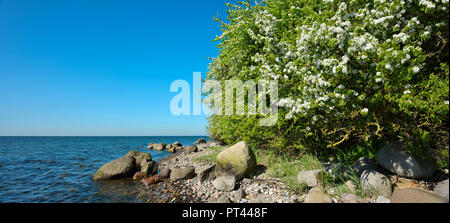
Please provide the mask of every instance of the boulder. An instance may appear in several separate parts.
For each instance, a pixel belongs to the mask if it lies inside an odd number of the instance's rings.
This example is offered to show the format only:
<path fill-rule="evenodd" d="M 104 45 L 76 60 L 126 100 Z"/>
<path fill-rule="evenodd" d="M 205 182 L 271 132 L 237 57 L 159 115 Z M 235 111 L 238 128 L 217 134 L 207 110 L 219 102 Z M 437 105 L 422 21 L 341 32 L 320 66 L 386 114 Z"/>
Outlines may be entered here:
<path fill-rule="evenodd" d="M 214 184 L 215 188 L 221 191 L 230 191 L 234 190 L 236 183 L 236 178 L 233 176 L 219 176 L 221 177 L 217 177 L 213 182 L 213 186 Z"/>
<path fill-rule="evenodd" d="M 198 174 L 197 178 L 199 182 L 203 182 L 207 180 L 214 180 L 215 176 L 215 165 L 211 165 L 211 166 L 205 169 L 199 173 Z"/>
<path fill-rule="evenodd" d="M 133 176 L 133 180 L 141 180 L 147 177 L 147 176 L 148 175 L 143 172 L 140 171 L 136 172 Z"/>
<path fill-rule="evenodd" d="M 150 153 L 135 151 L 130 151 L 124 156 L 127 156 L 134 157 L 136 161 L 136 165 L 139 166 L 140 166 L 143 161 L 148 161 L 152 160 L 151 154 Z"/>
<path fill-rule="evenodd" d="M 206 140 L 203 138 L 199 138 L 196 142 L 195 140 L 195 144 L 202 144 L 206 143 Z"/>
<path fill-rule="evenodd" d="M 386 144 L 377 152 L 376 159 L 379 165 L 383 168 L 391 172 L 400 176 L 411 178 L 425 178 L 431 176 L 435 170 L 435 164 L 430 160 L 421 159 L 409 154 L 393 144 Z"/>
<path fill-rule="evenodd" d="M 183 148 L 183 152 L 184 151 L 188 153 L 196 152 L 198 151 L 198 147 L 195 145 L 189 145 L 191 146 L 186 146 Z"/>
<path fill-rule="evenodd" d="M 173 145 L 171 146 L 176 147 L 182 147 L 182 144 L 178 142 L 175 142 L 171 144 Z"/>
<path fill-rule="evenodd" d="M 333 203 L 331 196 L 330 196 L 322 186 L 311 188 L 305 198 L 304 203 Z"/>
<path fill-rule="evenodd" d="M 434 193 L 412 188 L 396 188 L 393 194 L 392 193 L 391 202 L 394 203 L 449 203 L 448 199 L 442 197 Z"/>
<path fill-rule="evenodd" d="M 218 198 L 214 203 L 231 203 L 231 201 L 228 197 L 228 196 L 224 194 Z"/>
<path fill-rule="evenodd" d="M 154 145 L 153 143 L 150 149 L 156 150 L 157 151 L 161 151 L 166 149 L 166 144 L 164 143 L 155 143 Z"/>
<path fill-rule="evenodd" d="M 346 193 L 341 195 L 341 203 L 368 203 L 365 200 L 353 194 Z"/>
<path fill-rule="evenodd" d="M 160 179 L 165 179 L 170 177 L 170 170 L 171 172 L 170 168 L 167 167 L 161 171 L 160 172 L 158 175 Z"/>
<path fill-rule="evenodd" d="M 93 180 L 95 181 L 108 180 L 132 177 L 133 175 L 136 171 L 136 161 L 134 157 L 129 156 L 125 156 L 125 157 L 120 158 L 105 164 L 100 168 L 97 171 L 93 176 Z"/>
<path fill-rule="evenodd" d="M 449 197 L 449 179 L 447 179 L 447 180 L 439 182 L 435 187 L 435 188 L 434 192 L 440 196 L 446 198 L 448 201 Z"/>
<path fill-rule="evenodd" d="M 360 183 L 362 187 L 362 188 L 367 194 L 374 195 L 381 195 L 387 198 L 390 198 L 392 194 L 392 184 L 389 178 L 383 174 L 379 172 L 372 170 L 364 170 L 361 175 L 360 178 Z"/>
<path fill-rule="evenodd" d="M 363 171 L 367 170 L 374 171 L 379 171 L 379 169 L 376 164 L 376 160 L 365 157 L 360 157 L 352 166 L 352 167 L 358 177 L 360 177 L 363 172 Z"/>
<path fill-rule="evenodd" d="M 217 155 L 216 160 L 216 164 L 215 173 L 217 177 L 222 176 L 231 175 L 235 176 L 238 180 L 249 176 L 255 172 L 257 164 L 256 163 L 256 159 L 254 154 L 245 142 L 240 142 L 226 149 Z"/>
<path fill-rule="evenodd" d="M 141 164 L 140 168 L 141 172 L 143 172 L 148 176 L 155 174 L 156 174 L 158 167 L 157 162 L 155 161 L 143 161 Z"/>
<path fill-rule="evenodd" d="M 305 184 L 309 187 L 315 187 L 321 185 L 322 185 L 323 179 L 323 170 L 321 169 L 315 169 L 317 170 L 300 171 L 297 175 L 297 180 L 299 184 Z"/>
<path fill-rule="evenodd" d="M 240 188 L 235 192 L 234 196 L 234 200 L 237 202 L 241 201 L 242 199 L 246 197 L 246 193 L 243 189 L 242 187 Z"/>
<path fill-rule="evenodd" d="M 171 148 L 167 148 L 167 151 L 170 153 L 176 153 L 177 152 L 177 148 L 175 147 L 169 147 Z"/>
<path fill-rule="evenodd" d="M 188 167 L 176 167 L 171 169 L 170 174 L 170 178 L 172 181 L 189 179 L 194 177 L 195 175 L 195 168 L 190 166 Z"/>

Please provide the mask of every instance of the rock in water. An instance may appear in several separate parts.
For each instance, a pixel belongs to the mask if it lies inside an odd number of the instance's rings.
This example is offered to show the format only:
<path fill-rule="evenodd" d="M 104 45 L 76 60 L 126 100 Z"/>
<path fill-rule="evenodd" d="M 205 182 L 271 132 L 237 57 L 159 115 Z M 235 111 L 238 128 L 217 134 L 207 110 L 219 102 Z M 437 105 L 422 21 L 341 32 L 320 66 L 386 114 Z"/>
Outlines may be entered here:
<path fill-rule="evenodd" d="M 134 157 L 129 156 L 125 156 L 125 157 L 120 158 L 105 164 L 100 168 L 97 171 L 93 176 L 93 180 L 95 181 L 108 180 L 132 177 L 136 170 L 136 162 Z"/>
<path fill-rule="evenodd" d="M 328 194 L 322 186 L 318 186 L 311 189 L 310 190 L 306 196 L 305 200 L 303 201 L 306 203 L 333 203 L 331 196 Z"/>
<path fill-rule="evenodd" d="M 364 170 L 361 175 L 360 178 L 360 183 L 362 187 L 363 190 L 368 194 L 376 195 L 380 195 L 386 197 L 386 198 L 390 198 L 392 194 L 392 184 L 389 178 L 382 174 L 376 171 L 372 170 Z"/>
<path fill-rule="evenodd" d="M 152 176 L 141 180 L 141 181 L 144 185 L 149 186 L 149 185 L 158 183 L 160 179 L 159 179 L 158 175 L 154 175 L 156 176 Z"/>
<path fill-rule="evenodd" d="M 203 138 L 199 138 L 196 142 L 195 140 L 195 144 L 202 144 L 206 143 L 206 140 Z"/>
<path fill-rule="evenodd" d="M 376 158 L 379 165 L 385 169 L 393 173 L 397 174 L 401 176 L 412 178 L 425 178 L 431 176 L 435 170 L 435 165 L 432 161 L 428 160 L 421 159 L 413 156 L 402 150 L 393 144 L 387 144 L 380 149 L 377 153 Z"/>
<path fill-rule="evenodd" d="M 142 152 L 136 151 L 130 151 L 124 156 L 129 156 L 134 157 L 136 161 L 136 165 L 140 166 L 143 161 L 148 161 L 152 160 L 151 154 L 149 153 Z"/>
<path fill-rule="evenodd" d="M 162 151 L 162 150 L 166 149 L 166 144 L 164 143 L 155 143 L 157 144 L 152 144 L 152 148 L 151 149 L 158 151 Z"/>
<path fill-rule="evenodd" d="M 175 142 L 171 145 L 174 147 L 182 147 L 182 144 L 178 142 Z"/>
<path fill-rule="evenodd" d="M 170 153 L 176 153 L 177 151 L 178 150 L 174 147 L 169 147 L 171 148 L 167 148 L 167 151 Z"/>
<path fill-rule="evenodd" d="M 133 180 L 141 180 L 147 177 L 147 174 L 143 173 L 145 172 L 138 171 L 140 172 L 136 172 L 133 176 Z"/>
<path fill-rule="evenodd" d="M 254 173 L 256 169 L 256 159 L 254 154 L 245 142 L 240 142 L 226 149 L 220 153 L 216 158 L 216 164 L 215 173 L 217 177 L 231 175 L 235 176 L 238 180 L 244 178 L 242 177 L 247 177 Z"/>
<path fill-rule="evenodd" d="M 449 181 L 447 178 L 447 180 L 439 182 L 436 186 L 435 189 L 435 193 L 442 197 L 446 198 L 448 201 L 449 197 Z"/>
<path fill-rule="evenodd" d="M 297 180 L 299 184 L 305 184 L 309 187 L 315 187 L 321 185 L 322 185 L 323 179 L 323 171 L 322 169 L 318 169 L 316 170 L 300 171 L 297 175 Z"/>
<path fill-rule="evenodd" d="M 391 201 L 393 203 L 449 203 L 448 199 L 446 199 L 434 193 L 428 192 L 422 190 L 410 188 L 397 188 L 394 192 L 392 196 Z"/>
<path fill-rule="evenodd" d="M 195 175 L 195 168 L 193 167 L 176 167 L 172 169 L 171 170 L 170 175 L 170 179 L 174 181 L 179 180 L 189 179 L 194 177 Z"/>
<path fill-rule="evenodd" d="M 143 172 L 148 176 L 152 175 L 156 173 L 158 168 L 157 162 L 153 161 L 143 161 L 141 164 L 140 169 L 141 167 L 141 172 Z"/>
<path fill-rule="evenodd" d="M 233 176 L 219 176 L 221 177 L 217 177 L 213 182 L 213 186 L 214 185 L 216 189 L 223 191 L 230 191 L 234 190 L 236 183 L 236 178 Z"/>
<path fill-rule="evenodd" d="M 170 177 L 170 168 L 166 167 L 166 168 L 159 172 L 161 173 L 158 174 L 160 179 L 165 179 Z"/>

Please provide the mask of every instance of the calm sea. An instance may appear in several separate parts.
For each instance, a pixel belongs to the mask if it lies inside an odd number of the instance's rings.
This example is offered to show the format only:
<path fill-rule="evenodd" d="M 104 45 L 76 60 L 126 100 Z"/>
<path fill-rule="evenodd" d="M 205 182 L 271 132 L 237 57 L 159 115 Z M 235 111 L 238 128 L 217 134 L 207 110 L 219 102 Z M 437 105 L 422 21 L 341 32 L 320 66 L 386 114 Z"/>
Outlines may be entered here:
<path fill-rule="evenodd" d="M 184 137 L 177 136 L 175 137 L 0 137 L 0 202 L 31 202 L 35 203 L 64 202 L 145 202 L 145 197 L 141 192 L 146 190 L 143 185 L 129 180 L 120 180 L 108 182 L 92 182 L 92 176 L 99 167 L 108 162 L 121 157 L 131 150 L 150 152 L 153 159 L 157 161 L 169 155 L 168 151 L 150 151 L 146 149 L 146 145 L 151 142 L 173 143 L 177 141 L 185 145 L 192 145 L 200 136 Z"/>

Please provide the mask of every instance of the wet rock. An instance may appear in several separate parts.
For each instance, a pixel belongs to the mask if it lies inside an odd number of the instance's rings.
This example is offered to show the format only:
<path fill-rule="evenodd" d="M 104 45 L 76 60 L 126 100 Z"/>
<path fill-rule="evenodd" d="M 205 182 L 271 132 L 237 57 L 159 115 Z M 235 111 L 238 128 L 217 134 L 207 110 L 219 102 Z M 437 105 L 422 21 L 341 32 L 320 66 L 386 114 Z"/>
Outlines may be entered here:
<path fill-rule="evenodd" d="M 148 144 L 150 145 L 146 148 L 149 149 L 159 151 L 165 150 L 167 145 L 164 143 L 151 143 L 153 144 Z"/>
<path fill-rule="evenodd" d="M 154 176 L 149 177 L 141 180 L 142 183 L 147 186 L 158 183 L 160 181 L 160 177 L 159 179 L 158 175 L 154 175 Z"/>
<path fill-rule="evenodd" d="M 199 173 L 198 174 L 197 179 L 201 182 L 203 182 L 209 180 L 214 180 L 215 176 L 215 165 L 213 165 L 205 169 Z"/>
<path fill-rule="evenodd" d="M 311 189 L 310 190 L 306 196 L 304 202 L 305 203 L 333 203 L 331 196 L 328 194 L 322 186 L 318 186 Z"/>
<path fill-rule="evenodd" d="M 372 170 L 365 170 L 361 173 L 360 182 L 362 188 L 367 194 L 376 195 L 381 195 L 387 198 L 390 198 L 392 194 L 392 184 L 389 178 L 382 174 L 382 173 Z"/>
<path fill-rule="evenodd" d="M 256 163 L 256 159 L 254 154 L 245 142 L 240 142 L 226 149 L 220 153 L 216 158 L 216 164 L 215 173 L 217 177 L 222 176 L 231 175 L 235 176 L 238 180 L 249 176 L 255 172 L 257 164 Z"/>
<path fill-rule="evenodd" d="M 195 175 L 195 168 L 191 166 L 187 167 L 178 167 L 172 168 L 170 174 L 170 178 L 172 181 L 189 179 L 194 177 Z"/>
<path fill-rule="evenodd" d="M 125 157 L 120 158 L 105 164 L 100 168 L 97 171 L 93 176 L 93 180 L 95 181 L 108 180 L 132 177 L 135 172 L 136 168 L 136 162 L 134 157 L 129 156 L 125 156 Z"/>
<path fill-rule="evenodd" d="M 396 188 L 393 194 L 392 193 L 391 202 L 394 203 L 449 203 L 448 199 L 442 197 L 434 193 L 421 190 L 412 188 Z"/>
<path fill-rule="evenodd" d="M 178 142 L 175 142 L 171 144 L 173 145 L 171 146 L 176 147 L 182 147 L 182 144 Z"/>
<path fill-rule="evenodd" d="M 297 182 L 300 184 L 305 184 L 309 187 L 315 187 L 321 185 L 322 185 L 323 179 L 323 170 L 321 169 L 315 169 L 317 170 L 300 171 L 297 175 Z"/>
<path fill-rule="evenodd" d="M 195 145 L 189 145 L 191 146 L 186 146 L 183 148 L 183 152 L 184 151 L 188 153 L 196 152 L 198 151 L 198 147 Z"/>
<path fill-rule="evenodd" d="M 435 164 L 430 160 L 424 160 L 409 154 L 393 144 L 386 144 L 377 152 L 376 159 L 379 165 L 385 169 L 400 176 L 412 178 L 425 178 L 431 176 L 435 170 Z"/>
<path fill-rule="evenodd" d="M 202 144 L 206 143 L 206 140 L 203 138 L 199 138 L 196 142 L 195 140 L 195 144 Z"/>
<path fill-rule="evenodd" d="M 449 179 L 447 179 L 447 180 L 439 182 L 436 186 L 434 192 L 440 196 L 446 198 L 448 201 L 449 197 Z"/>
<path fill-rule="evenodd" d="M 160 172 L 158 175 L 160 179 L 165 179 L 170 177 L 170 170 L 171 172 L 170 168 L 167 167 L 161 171 Z"/>
<path fill-rule="evenodd" d="M 145 172 L 138 171 L 140 172 L 136 172 L 133 176 L 133 180 L 141 180 L 147 177 L 147 174 L 143 173 Z"/>
<path fill-rule="evenodd" d="M 219 176 L 221 177 L 217 177 L 213 182 L 213 186 L 214 184 L 215 188 L 221 191 L 230 191 L 234 190 L 236 183 L 236 178 L 233 176 Z"/>
<path fill-rule="evenodd" d="M 363 199 L 353 194 L 346 193 L 341 195 L 341 203 L 365 203 L 367 202 Z"/>
<path fill-rule="evenodd" d="M 382 196 L 378 196 L 375 202 L 376 203 L 391 203 L 391 200 Z"/>

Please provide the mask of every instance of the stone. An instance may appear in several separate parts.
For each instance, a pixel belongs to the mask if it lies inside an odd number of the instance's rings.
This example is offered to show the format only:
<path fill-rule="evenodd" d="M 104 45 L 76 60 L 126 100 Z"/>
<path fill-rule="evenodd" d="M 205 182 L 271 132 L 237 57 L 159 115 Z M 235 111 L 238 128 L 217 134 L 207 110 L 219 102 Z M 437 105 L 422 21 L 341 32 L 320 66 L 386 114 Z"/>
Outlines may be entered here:
<path fill-rule="evenodd" d="M 155 161 L 143 161 L 140 166 L 141 172 L 143 172 L 148 176 L 152 175 L 157 173 L 158 167 L 157 162 Z"/>
<path fill-rule="evenodd" d="M 175 142 L 171 144 L 173 145 L 171 146 L 176 147 L 182 147 L 182 144 L 178 142 Z"/>
<path fill-rule="evenodd" d="M 170 174 L 170 178 L 172 181 L 189 179 L 193 178 L 195 175 L 195 171 L 194 167 L 190 166 L 188 167 L 178 167 L 172 168 Z"/>
<path fill-rule="evenodd" d="M 195 140 L 195 144 L 202 144 L 206 143 L 206 140 L 203 138 L 199 138 L 196 142 Z"/>
<path fill-rule="evenodd" d="M 171 172 L 170 168 L 167 167 L 161 171 L 160 172 L 158 175 L 160 179 L 165 179 L 170 177 L 170 170 Z"/>
<path fill-rule="evenodd" d="M 140 171 L 136 172 L 133 176 L 133 180 L 141 180 L 147 177 L 147 176 L 148 175 L 143 172 Z"/>
<path fill-rule="evenodd" d="M 448 201 L 449 197 L 449 179 L 442 181 L 438 183 L 435 187 L 435 188 L 434 192 L 438 195 L 447 199 Z"/>
<path fill-rule="evenodd" d="M 345 186 L 349 189 L 349 191 L 353 193 L 356 192 L 357 188 L 357 186 L 353 181 L 349 180 L 345 182 Z"/>
<path fill-rule="evenodd" d="M 386 144 L 377 152 L 376 159 L 379 165 L 383 168 L 391 172 L 400 176 L 411 178 L 426 178 L 432 175 L 436 168 L 434 162 L 430 160 L 421 159 L 409 154 L 393 144 Z"/>
<path fill-rule="evenodd" d="M 212 140 L 210 141 L 209 141 L 205 144 L 209 147 L 220 146 L 225 145 L 224 141 L 220 140 Z"/>
<path fill-rule="evenodd" d="M 364 170 L 371 170 L 378 171 L 379 169 L 376 164 L 376 160 L 365 157 L 360 157 L 352 166 L 352 167 L 358 177 L 360 177 Z"/>
<path fill-rule="evenodd" d="M 300 171 L 297 175 L 297 182 L 300 184 L 305 184 L 309 187 L 315 187 L 323 184 L 323 170 L 321 169 L 315 169 L 317 170 Z"/>
<path fill-rule="evenodd" d="M 231 203 L 231 201 L 228 197 L 228 196 L 224 194 L 218 198 L 215 203 Z"/>
<path fill-rule="evenodd" d="M 328 194 L 322 186 L 311 188 L 305 198 L 304 203 L 333 203 L 331 196 Z"/>
<path fill-rule="evenodd" d="M 235 193 L 234 196 L 234 200 L 237 202 L 241 201 L 242 199 L 246 197 L 246 193 L 244 189 L 243 191 L 243 188 L 239 188 Z"/>
<path fill-rule="evenodd" d="M 216 160 L 216 164 L 215 173 L 217 177 L 220 176 L 233 175 L 239 180 L 245 177 L 248 177 L 255 172 L 257 164 L 256 163 L 256 159 L 254 154 L 245 142 L 240 142 L 226 149 L 217 155 Z"/>
<path fill-rule="evenodd" d="M 152 176 L 141 180 L 142 183 L 147 186 L 158 183 L 160 180 L 158 176 L 159 175 L 154 175 L 156 176 Z"/>
<path fill-rule="evenodd" d="M 449 203 L 448 199 L 442 197 L 432 192 L 429 192 L 418 189 L 410 188 L 396 188 L 393 193 L 391 198 L 391 202 L 394 203 Z"/>
<path fill-rule="evenodd" d="M 176 153 L 177 152 L 177 148 L 173 147 L 171 147 L 166 150 L 170 153 Z"/>
<path fill-rule="evenodd" d="M 378 196 L 375 202 L 376 203 L 391 203 L 391 200 L 382 196 Z"/>
<path fill-rule="evenodd" d="M 164 143 L 156 143 L 154 144 L 153 144 L 151 149 L 158 151 L 160 151 L 165 150 L 166 146 L 166 144 Z"/>
<path fill-rule="evenodd" d="M 152 160 L 151 154 L 150 153 L 135 151 L 130 151 L 124 156 L 129 156 L 134 157 L 136 161 L 136 165 L 139 166 L 140 166 L 143 161 L 148 161 Z"/>
<path fill-rule="evenodd" d="M 221 177 L 217 177 L 213 182 L 213 186 L 214 184 L 215 188 L 221 191 L 230 191 L 234 190 L 236 183 L 236 178 L 233 176 L 219 176 Z"/>
<path fill-rule="evenodd" d="M 112 161 L 103 165 L 103 166 L 99 168 L 93 176 L 93 180 L 95 181 L 110 180 L 124 178 L 132 177 L 136 171 L 136 162 L 134 157 L 128 156 L 126 156 Z"/>
<path fill-rule="evenodd" d="M 390 179 L 383 174 L 379 172 L 372 170 L 364 170 L 361 174 L 360 179 L 360 183 L 362 187 L 362 188 L 367 194 L 374 195 L 381 195 L 387 198 L 390 198 L 392 194 L 392 183 Z"/>
<path fill-rule="evenodd" d="M 347 193 L 341 195 L 341 203 L 365 203 L 367 202 L 363 199 L 353 194 Z"/>
<path fill-rule="evenodd" d="M 214 180 L 215 176 L 215 165 L 210 165 L 212 166 L 208 167 L 199 173 L 197 177 L 198 181 L 203 182 L 207 180 Z"/>
<path fill-rule="evenodd" d="M 198 147 L 195 145 L 189 145 L 191 146 L 186 146 L 183 148 L 183 152 L 184 151 L 188 153 L 196 152 L 198 151 Z"/>

